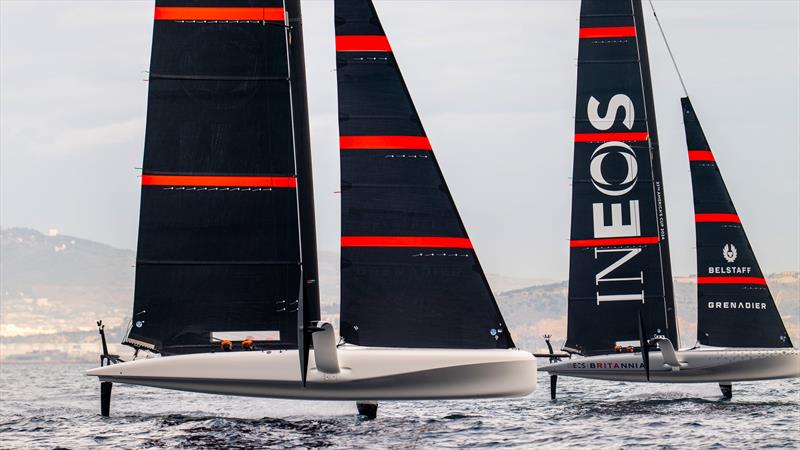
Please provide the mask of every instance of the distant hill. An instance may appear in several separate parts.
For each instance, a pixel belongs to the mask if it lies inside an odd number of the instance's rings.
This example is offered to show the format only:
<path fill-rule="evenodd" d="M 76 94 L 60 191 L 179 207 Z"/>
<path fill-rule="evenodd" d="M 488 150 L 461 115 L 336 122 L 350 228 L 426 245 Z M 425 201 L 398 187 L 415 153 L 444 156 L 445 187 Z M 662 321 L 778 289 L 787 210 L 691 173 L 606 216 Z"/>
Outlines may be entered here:
<path fill-rule="evenodd" d="M 135 255 L 133 251 L 115 248 L 88 240 L 62 235 L 48 235 L 26 228 L 0 229 L 0 359 L 7 362 L 96 360 L 99 347 L 94 320 L 105 320 L 111 343 L 119 343 L 127 329 L 132 303 Z M 543 351 L 542 334 L 552 334 L 557 346 L 563 341 L 566 328 L 566 283 L 489 274 L 488 278 L 518 346 L 530 350 Z M 800 342 L 800 272 L 786 272 L 768 276 L 769 283 L 794 342 Z M 321 252 L 319 264 L 323 317 L 338 324 L 339 302 L 338 253 Z M 690 345 L 694 339 L 696 310 L 694 277 L 675 277 L 675 286 L 683 344 Z M 128 353 L 128 348 L 117 346 L 115 350 L 124 355 Z"/>
<path fill-rule="evenodd" d="M 501 293 L 497 296 L 498 302 L 519 346 L 530 350 L 545 351 L 542 335 L 551 333 L 554 344 L 561 345 L 565 339 L 566 323 L 567 281 L 545 285 L 533 286 Z M 767 276 L 769 285 L 791 338 L 795 344 L 800 343 L 800 272 L 784 272 Z M 681 341 L 683 347 L 695 344 L 696 332 L 696 318 L 697 310 L 695 277 L 674 277 L 674 284 Z"/>
<path fill-rule="evenodd" d="M 22 228 L 0 229 L 0 335 L 4 341 L 9 337 L 84 330 L 91 330 L 95 318 L 106 317 L 119 324 L 130 307 L 131 290 L 133 285 L 134 252 L 115 248 L 88 240 L 58 235 L 50 236 L 31 229 Z"/>

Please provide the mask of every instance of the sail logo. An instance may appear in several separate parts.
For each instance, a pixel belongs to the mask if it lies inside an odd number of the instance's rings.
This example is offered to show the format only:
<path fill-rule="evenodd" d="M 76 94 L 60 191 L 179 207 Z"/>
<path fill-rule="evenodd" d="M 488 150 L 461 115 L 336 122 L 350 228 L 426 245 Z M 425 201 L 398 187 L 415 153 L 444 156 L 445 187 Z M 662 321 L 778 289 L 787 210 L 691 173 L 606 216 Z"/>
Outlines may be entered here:
<path fill-rule="evenodd" d="M 738 253 L 736 247 L 732 244 L 726 244 L 723 248 L 723 256 L 725 260 L 729 263 L 733 263 L 737 259 Z"/>
<path fill-rule="evenodd" d="M 599 145 L 591 154 L 589 164 L 589 173 L 592 184 L 597 191 L 606 196 L 613 198 L 620 197 L 630 193 L 636 186 L 639 174 L 639 166 L 635 152 L 632 147 L 622 141 L 612 140 Z M 639 200 L 628 200 L 626 204 L 620 201 L 606 203 L 600 202 L 592 204 L 592 212 L 593 234 L 595 239 L 606 239 L 640 237 L 642 233 Z M 640 288 L 633 292 L 616 292 L 609 294 L 601 294 L 599 290 L 600 286 L 614 286 L 613 283 L 637 281 L 643 286 L 644 280 L 643 271 L 639 271 L 638 276 L 611 276 L 614 272 L 642 252 L 642 248 L 625 248 L 605 249 L 595 248 L 594 255 L 596 261 L 602 254 L 617 254 L 616 260 L 596 274 L 595 279 L 597 304 L 604 302 L 631 301 L 645 302 L 644 290 Z M 609 101 L 606 114 L 601 116 L 599 111 L 601 104 L 593 95 L 588 101 L 587 114 L 590 124 L 598 131 L 608 131 L 614 126 L 618 112 L 623 111 L 622 125 L 629 130 L 634 129 L 635 109 L 631 98 L 624 94 L 614 94 Z M 624 175 L 618 175 L 616 180 L 610 180 L 603 173 L 604 162 L 615 159 L 624 163 Z M 623 214 L 623 205 L 627 210 L 627 214 Z M 610 218 L 605 214 L 610 211 Z"/>
<path fill-rule="evenodd" d="M 634 362 L 588 362 L 590 363 L 582 362 L 576 362 L 571 364 L 571 369 L 585 369 L 604 370 L 627 369 L 644 369 L 644 363 L 640 361 Z"/>
<path fill-rule="evenodd" d="M 723 275 L 738 274 L 748 274 L 752 273 L 752 267 L 748 266 L 727 266 L 723 267 L 717 266 L 708 267 L 708 274 L 719 274 Z"/>
<path fill-rule="evenodd" d="M 711 301 L 707 303 L 707 309 L 745 309 L 766 310 L 768 305 L 764 302 L 749 302 L 733 301 L 729 301 L 717 302 Z"/>
<path fill-rule="evenodd" d="M 587 114 L 590 122 L 594 128 L 600 131 L 608 131 L 614 124 L 614 120 L 620 108 L 624 109 L 625 113 L 623 124 L 630 130 L 632 129 L 635 117 L 635 111 L 631 98 L 624 94 L 616 94 L 610 99 L 606 115 L 601 117 L 599 113 L 600 102 L 594 97 L 590 97 L 587 107 Z"/>
<path fill-rule="evenodd" d="M 626 194 L 632 190 L 638 178 L 638 165 L 635 154 L 632 148 L 624 143 L 615 141 L 606 143 L 598 147 L 593 153 L 591 157 L 590 168 L 590 174 L 593 185 L 597 190 L 606 195 L 613 196 L 620 196 Z M 602 164 L 606 157 L 612 154 L 612 151 L 622 157 L 626 164 L 627 169 L 626 176 L 623 181 L 617 184 L 613 184 L 605 179 L 602 170 Z"/>

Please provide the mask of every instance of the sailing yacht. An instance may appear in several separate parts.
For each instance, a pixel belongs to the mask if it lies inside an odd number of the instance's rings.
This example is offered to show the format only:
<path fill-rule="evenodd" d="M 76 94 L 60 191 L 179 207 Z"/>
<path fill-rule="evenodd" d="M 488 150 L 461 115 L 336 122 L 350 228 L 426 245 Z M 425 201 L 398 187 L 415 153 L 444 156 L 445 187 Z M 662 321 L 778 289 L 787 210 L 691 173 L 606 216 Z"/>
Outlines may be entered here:
<path fill-rule="evenodd" d="M 670 259 L 663 180 L 641 0 L 583 0 L 581 4 L 574 154 L 567 337 L 563 350 L 578 357 L 563 361 L 551 351 L 551 363 L 541 368 L 551 374 L 551 395 L 554 399 L 558 375 L 606 380 L 673 382 L 719 382 L 724 397 L 732 397 L 731 382 L 800 377 L 800 353 L 794 349 L 722 178 L 721 174 L 687 94 L 682 103 L 693 188 L 697 245 L 697 287 L 698 303 L 697 346 L 680 351 Z"/>
<path fill-rule="evenodd" d="M 100 367 L 87 371 L 101 380 L 101 412 L 108 415 L 113 382 L 208 393 L 279 398 L 360 401 L 358 410 L 374 417 L 377 400 L 472 398 L 528 395 L 536 386 L 536 361 L 530 353 L 516 349 L 446 184 L 371 0 L 335 0 L 335 18 L 342 186 L 341 317 L 338 341 L 332 323 L 320 320 L 315 218 L 300 0 L 156 0 L 132 325 L 124 344 L 162 356 L 123 362 L 105 350 Z"/>

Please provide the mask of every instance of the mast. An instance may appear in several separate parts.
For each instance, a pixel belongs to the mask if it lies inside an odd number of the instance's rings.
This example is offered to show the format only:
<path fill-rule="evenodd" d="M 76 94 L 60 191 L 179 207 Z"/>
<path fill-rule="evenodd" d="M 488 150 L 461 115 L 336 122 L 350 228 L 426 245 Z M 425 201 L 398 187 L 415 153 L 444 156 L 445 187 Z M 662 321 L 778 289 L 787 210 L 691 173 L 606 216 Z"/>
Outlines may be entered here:
<path fill-rule="evenodd" d="M 665 335 L 670 339 L 676 348 L 680 345 L 679 336 L 679 331 L 676 318 L 677 312 L 675 308 L 674 289 L 672 276 L 670 250 L 668 236 L 665 192 L 663 180 L 658 133 L 647 41 L 647 37 L 642 6 L 642 0 L 633 0 L 634 18 L 638 46 L 646 115 L 647 117 L 650 148 L 652 155 L 652 168 L 659 228 L 661 260 L 668 331 Z"/>
<path fill-rule="evenodd" d="M 298 181 L 297 191 L 299 214 L 302 265 L 304 310 L 306 322 L 320 320 L 320 300 L 318 276 L 318 257 L 314 199 L 312 161 L 309 123 L 303 34 L 302 15 L 300 0 L 284 0 L 289 24 L 289 42 L 290 82 L 291 86 L 296 166 Z"/>

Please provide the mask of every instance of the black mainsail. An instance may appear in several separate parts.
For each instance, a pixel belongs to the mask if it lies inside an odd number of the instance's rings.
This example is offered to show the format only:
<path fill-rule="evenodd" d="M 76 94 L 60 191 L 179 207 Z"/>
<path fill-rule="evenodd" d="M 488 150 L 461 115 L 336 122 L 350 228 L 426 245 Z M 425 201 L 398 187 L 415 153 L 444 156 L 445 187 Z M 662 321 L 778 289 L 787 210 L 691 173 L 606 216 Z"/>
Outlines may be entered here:
<path fill-rule="evenodd" d="M 514 345 L 446 184 L 374 7 L 370 0 L 335 0 L 335 12 L 342 188 L 341 335 L 347 343 L 367 346 L 421 348 L 508 348 Z"/>
<path fill-rule="evenodd" d="M 215 0 L 157 0 L 153 35 L 133 318 L 133 324 L 126 343 L 167 354 L 205 352 L 218 346 L 212 340 L 213 332 L 278 331 L 277 339 L 258 343 L 261 347 L 296 348 L 298 344 L 298 308 L 312 319 L 318 312 L 317 268 L 307 111 L 298 0 Z"/>
<path fill-rule="evenodd" d="M 681 99 L 691 173 L 696 223 L 698 319 L 697 339 L 700 344 L 718 347 L 745 347 L 774 348 L 793 347 L 789 337 L 747 237 L 740 219 L 728 192 L 720 171 L 689 98 L 685 97 Z"/>
<path fill-rule="evenodd" d="M 640 0 L 583 0 L 581 4 L 574 156 L 568 309 L 568 333 L 564 349 L 587 355 L 611 353 L 616 343 L 640 340 L 639 323 L 641 314 L 648 336 L 663 335 L 678 345 L 659 151 L 643 18 Z"/>

